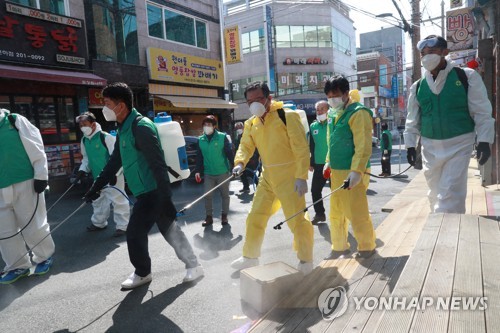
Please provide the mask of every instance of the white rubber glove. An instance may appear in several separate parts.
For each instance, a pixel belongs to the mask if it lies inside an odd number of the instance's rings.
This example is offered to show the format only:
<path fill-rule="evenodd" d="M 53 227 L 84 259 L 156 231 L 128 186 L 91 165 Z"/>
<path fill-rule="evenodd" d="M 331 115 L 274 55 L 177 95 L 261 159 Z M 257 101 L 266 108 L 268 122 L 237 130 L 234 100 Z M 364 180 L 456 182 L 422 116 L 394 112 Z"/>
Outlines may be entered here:
<path fill-rule="evenodd" d="M 232 173 L 235 176 L 240 176 L 243 171 L 243 165 L 240 163 L 238 164 L 233 168 Z"/>
<path fill-rule="evenodd" d="M 299 196 L 303 196 L 308 190 L 307 181 L 303 179 L 297 179 L 296 178 L 294 191 L 298 193 Z"/>
<path fill-rule="evenodd" d="M 384 150 L 383 153 L 385 155 L 389 154 L 388 153 L 388 150 Z"/>
<path fill-rule="evenodd" d="M 358 185 L 361 181 L 362 177 L 362 174 L 354 171 L 351 171 L 348 176 L 347 180 L 349 181 L 349 186 L 348 188 L 349 190 L 353 188 Z"/>

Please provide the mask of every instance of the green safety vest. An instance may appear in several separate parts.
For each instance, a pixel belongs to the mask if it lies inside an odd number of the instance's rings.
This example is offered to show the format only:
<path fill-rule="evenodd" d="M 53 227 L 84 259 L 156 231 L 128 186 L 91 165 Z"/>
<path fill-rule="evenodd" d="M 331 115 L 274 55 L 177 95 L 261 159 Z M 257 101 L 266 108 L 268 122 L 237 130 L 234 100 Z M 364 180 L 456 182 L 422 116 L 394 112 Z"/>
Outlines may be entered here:
<path fill-rule="evenodd" d="M 127 181 L 127 184 L 131 192 L 136 196 L 155 190 L 157 186 L 153 173 L 148 164 L 142 152 L 135 147 L 135 138 L 132 131 L 132 126 L 135 119 L 140 114 L 133 108 L 130 114 L 122 125 L 118 130 L 118 134 L 119 146 L 121 157 L 124 175 Z M 159 136 L 155 125 L 149 118 L 143 117 L 137 124 L 137 126 L 149 126 L 159 139 Z"/>
<path fill-rule="evenodd" d="M 224 144 L 226 135 L 225 133 L 214 130 L 214 133 L 210 141 L 208 137 L 204 134 L 199 137 L 199 146 L 202 153 L 203 157 L 204 174 L 214 176 L 224 174 L 228 172 L 230 167 L 229 162 L 225 154 L 224 149 Z"/>
<path fill-rule="evenodd" d="M 18 130 L 11 125 L 8 119 L 9 112 L 4 112 L 5 116 L 0 123 L 0 188 L 5 188 L 11 185 L 34 178 L 34 170 L 31 162 L 22 143 Z"/>
<path fill-rule="evenodd" d="M 372 111 L 359 103 L 351 103 L 339 118 L 335 124 L 335 118 L 329 118 L 328 122 L 330 137 L 329 136 L 330 150 L 330 165 L 332 169 L 339 170 L 350 170 L 353 156 L 355 150 L 353 138 L 353 134 L 348 123 L 353 114 L 361 110 L 368 112 L 372 116 Z M 370 168 L 370 162 L 368 159 L 367 168 Z"/>
<path fill-rule="evenodd" d="M 310 134 L 314 142 L 314 164 L 325 164 L 325 161 L 328 150 L 327 139 L 327 123 L 326 121 L 322 123 L 318 122 L 319 121 L 314 121 L 310 126 Z"/>
<path fill-rule="evenodd" d="M 83 141 L 88 158 L 89 164 L 90 169 L 94 178 L 96 178 L 104 168 L 108 161 L 110 156 L 107 147 L 103 142 L 101 138 L 101 133 L 102 133 L 106 136 L 111 134 L 102 132 L 96 132 L 91 138 L 85 137 L 84 136 Z"/>
<path fill-rule="evenodd" d="M 384 130 L 382 133 L 380 143 L 380 148 L 382 151 L 385 150 L 392 150 L 392 133 L 388 130 Z M 384 145 L 383 134 L 386 134 L 388 138 L 388 145 L 386 148 Z"/>
<path fill-rule="evenodd" d="M 421 122 L 421 135 L 426 138 L 439 140 L 452 138 L 463 134 L 473 132 L 475 124 L 469 113 L 467 95 L 465 90 L 456 72 L 457 71 L 451 70 L 448 75 L 443 89 L 439 95 L 435 95 L 430 89 L 425 78 L 421 80 L 419 88 L 417 92 L 417 99 L 420 105 L 421 110 L 420 114 Z"/>

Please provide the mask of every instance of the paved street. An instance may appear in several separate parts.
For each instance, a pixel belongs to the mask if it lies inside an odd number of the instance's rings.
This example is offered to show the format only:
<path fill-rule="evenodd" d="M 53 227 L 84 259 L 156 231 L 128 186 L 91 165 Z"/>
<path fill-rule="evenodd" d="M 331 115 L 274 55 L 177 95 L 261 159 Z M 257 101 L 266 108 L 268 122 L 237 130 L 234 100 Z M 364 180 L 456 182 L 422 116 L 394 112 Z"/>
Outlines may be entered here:
<path fill-rule="evenodd" d="M 120 291 L 120 284 L 133 270 L 128 258 L 125 238 L 113 238 L 114 226 L 112 222 L 106 231 L 90 233 L 85 230 L 90 221 L 91 206 L 87 205 L 53 233 L 56 249 L 54 266 L 46 276 L 30 276 L 10 285 L 0 286 L 0 320 L 2 331 L 31 332 L 230 332 L 239 328 L 243 329 L 259 316 L 240 302 L 239 275 L 230 268 L 230 262 L 241 255 L 245 219 L 250 206 L 253 191 L 249 194 L 239 194 L 242 184 L 238 181 L 231 181 L 230 229 L 222 230 L 218 213 L 219 201 L 215 203 L 215 221 L 213 229 L 202 229 L 201 222 L 204 218 L 204 203 L 200 202 L 192 208 L 178 221 L 187 235 L 205 269 L 206 276 L 195 284 L 180 284 L 186 270 L 155 227 L 151 232 L 149 247 L 152 259 L 153 279 L 151 284 L 132 291 Z M 284 219 L 280 212 L 270 220 L 262 252 L 261 263 L 280 261 L 296 266 L 297 260 L 291 248 L 292 236 L 287 227 L 278 232 L 271 227 Z M 368 193 L 373 220 L 376 227 L 388 214 L 381 212 L 381 207 L 404 188 L 418 171 L 412 169 L 408 172 L 409 178 L 385 180 L 373 179 Z M 73 189 L 49 214 L 49 221 L 53 229 L 81 204 L 82 189 Z M 202 186 L 188 180 L 174 189 L 174 200 L 179 210 L 203 193 Z M 315 228 L 315 266 L 330 252 L 328 224 L 323 224 Z M 372 159 L 372 174 L 380 173 L 380 151 L 375 147 Z M 394 148 L 392 160 L 394 174 L 409 166 L 405 163 L 399 166 L 399 151 Z M 48 207 L 59 198 L 54 194 L 48 198 Z M 406 152 L 402 151 L 401 162 L 406 162 Z M 307 193 L 307 202 L 311 204 L 311 195 Z M 322 193 L 326 194 L 330 192 L 326 187 Z M 310 215 L 314 217 L 314 211 L 310 209 Z"/>

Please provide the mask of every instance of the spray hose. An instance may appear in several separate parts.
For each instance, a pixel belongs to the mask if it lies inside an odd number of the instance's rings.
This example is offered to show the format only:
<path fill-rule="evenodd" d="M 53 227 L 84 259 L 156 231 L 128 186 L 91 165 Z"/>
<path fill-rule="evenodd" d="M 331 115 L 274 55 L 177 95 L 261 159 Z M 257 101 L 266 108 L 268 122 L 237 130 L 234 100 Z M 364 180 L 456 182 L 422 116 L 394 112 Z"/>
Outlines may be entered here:
<path fill-rule="evenodd" d="M 218 188 L 232 179 L 240 175 L 231 174 L 231 176 L 226 179 L 210 190 L 189 204 L 187 205 L 179 211 L 177 212 L 176 217 L 184 216 L 185 215 L 185 211 L 198 202 L 214 191 Z M 243 171 L 242 169 L 241 172 Z"/>
<path fill-rule="evenodd" d="M 381 179 L 390 178 L 395 178 L 403 174 L 410 169 L 413 165 L 410 165 L 410 166 L 401 172 L 400 173 L 388 176 L 378 176 L 371 173 L 365 172 L 365 174 L 367 174 L 373 177 Z"/>
<path fill-rule="evenodd" d="M 302 213 L 306 213 L 308 209 L 309 208 L 321 201 L 330 196 L 334 193 L 342 189 L 347 189 L 349 186 L 349 180 L 344 180 L 343 184 L 337 188 L 326 195 L 322 197 L 303 209 L 283 221 L 279 223 L 273 227 L 275 230 L 281 230 L 281 225 L 292 219 Z"/>

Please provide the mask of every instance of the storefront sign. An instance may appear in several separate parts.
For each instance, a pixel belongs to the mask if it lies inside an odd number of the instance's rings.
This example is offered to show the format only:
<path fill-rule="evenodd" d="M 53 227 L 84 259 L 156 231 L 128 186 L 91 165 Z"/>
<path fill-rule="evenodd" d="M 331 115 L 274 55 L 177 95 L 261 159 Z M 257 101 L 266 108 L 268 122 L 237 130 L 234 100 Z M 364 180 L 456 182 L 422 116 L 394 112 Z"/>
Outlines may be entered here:
<path fill-rule="evenodd" d="M 307 113 L 306 114 L 311 116 L 315 115 L 316 110 L 315 109 L 315 103 L 321 100 L 326 100 L 326 96 L 325 98 L 321 97 L 322 98 L 318 97 L 317 99 L 294 99 L 293 101 L 296 106 L 297 109 L 303 110 Z"/>
<path fill-rule="evenodd" d="M 294 58 L 288 57 L 283 61 L 283 65 L 317 65 L 328 64 L 328 60 L 322 59 L 318 57 L 311 57 L 307 58 L 303 57 L 299 58 Z"/>
<path fill-rule="evenodd" d="M 157 48 L 147 48 L 148 69 L 150 74 L 150 79 L 154 80 L 202 85 L 223 87 L 224 83 L 223 70 L 221 61 L 213 60 Z"/>
<path fill-rule="evenodd" d="M 103 106 L 105 104 L 104 101 L 102 94 L 102 89 L 90 88 L 88 92 L 88 96 L 89 104 L 94 106 L 98 105 L 102 105 Z"/>
<path fill-rule="evenodd" d="M 446 12 L 447 20 L 447 34 L 448 48 L 452 51 L 471 49 L 473 48 L 474 25 L 470 9 L 466 8 Z"/>
<path fill-rule="evenodd" d="M 241 52 L 240 43 L 239 26 L 229 27 L 224 29 L 224 36 L 225 56 L 226 64 L 232 64 L 241 62 Z"/>
<path fill-rule="evenodd" d="M 382 86 L 379 86 L 379 97 L 390 98 L 392 98 L 392 94 L 391 89 L 386 88 Z"/>
<path fill-rule="evenodd" d="M 397 98 L 398 96 L 399 91 L 398 86 L 398 80 L 397 75 L 393 75 L 391 83 L 391 97 L 393 98 Z"/>
<path fill-rule="evenodd" d="M 319 93 L 323 92 L 325 82 L 334 74 L 331 72 L 303 72 L 301 73 L 278 73 L 278 89 L 280 90 L 280 94 L 284 94 L 304 92 L 313 92 Z M 284 91 L 288 89 L 294 91 Z"/>
<path fill-rule="evenodd" d="M 61 16 L 50 13 L 43 12 L 39 10 L 31 8 L 22 7 L 14 4 L 6 3 L 7 11 L 13 13 L 21 15 L 48 21 L 72 26 L 80 28 L 82 27 L 82 22 L 79 20 L 74 18 L 66 17 Z"/>
<path fill-rule="evenodd" d="M 78 19 L 56 15 L 25 7 L 4 2 L 4 5 L 0 6 L 0 60 L 15 62 L 57 66 L 62 67 L 87 68 L 87 53 L 84 22 Z"/>

